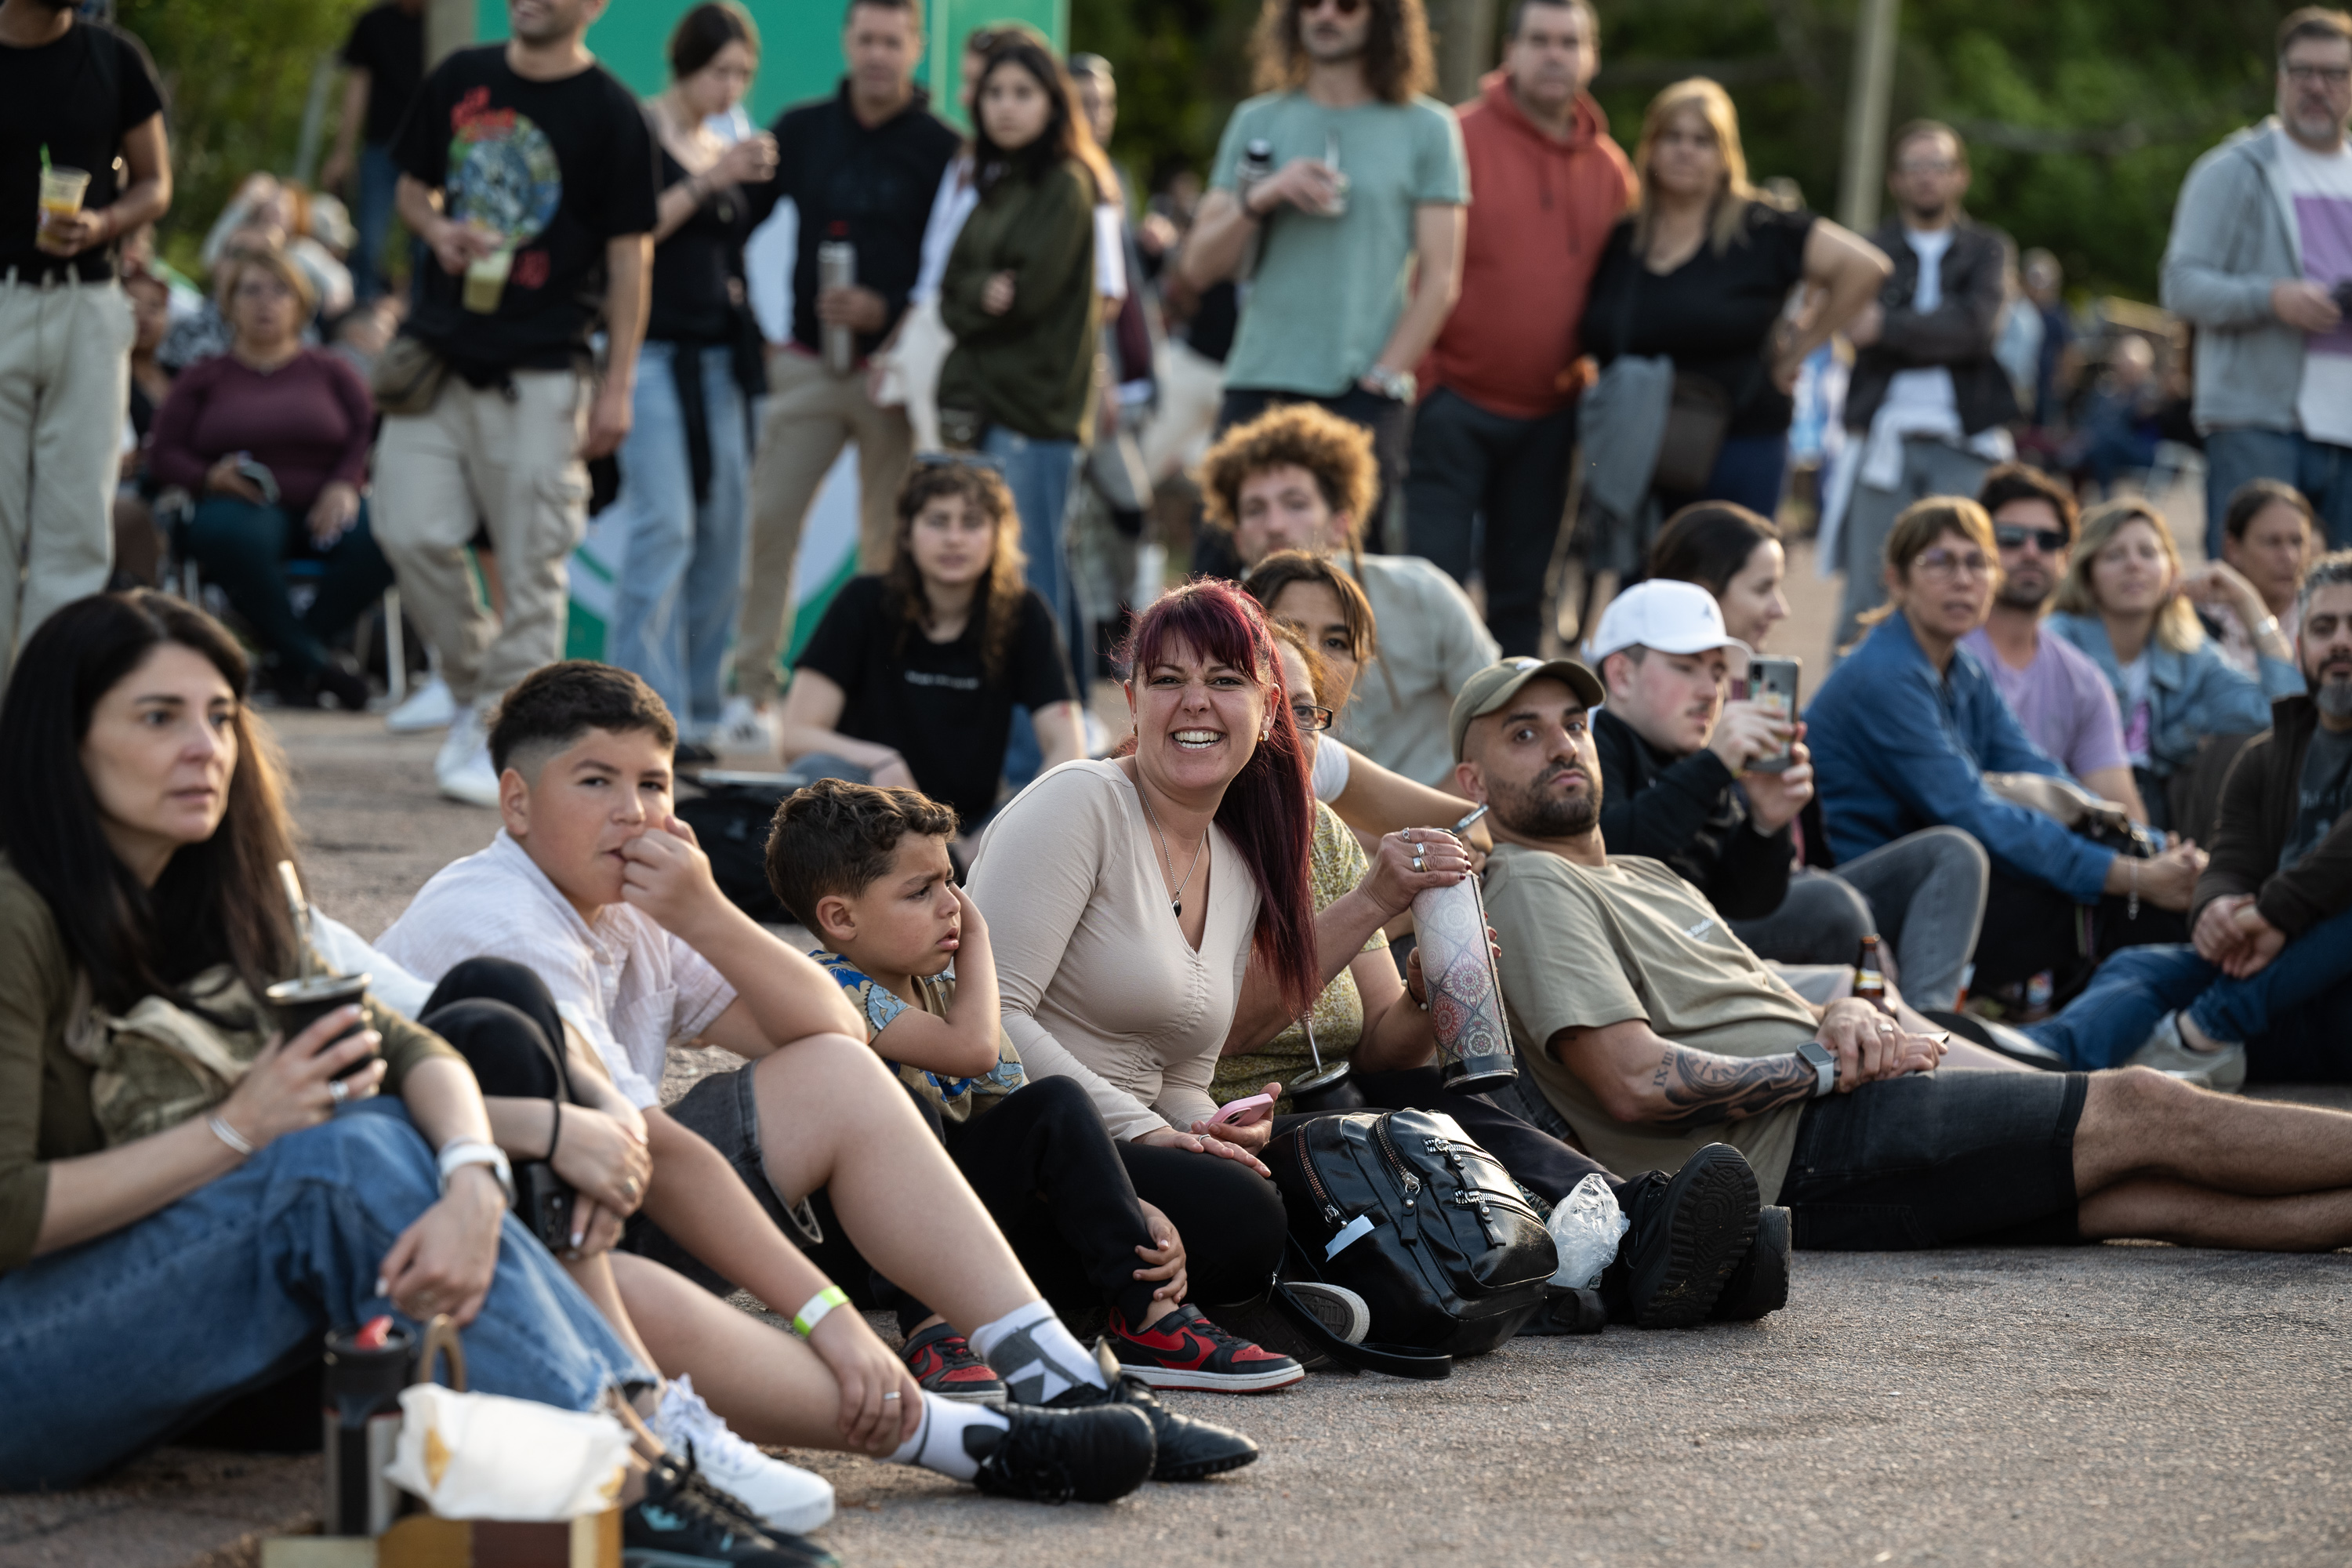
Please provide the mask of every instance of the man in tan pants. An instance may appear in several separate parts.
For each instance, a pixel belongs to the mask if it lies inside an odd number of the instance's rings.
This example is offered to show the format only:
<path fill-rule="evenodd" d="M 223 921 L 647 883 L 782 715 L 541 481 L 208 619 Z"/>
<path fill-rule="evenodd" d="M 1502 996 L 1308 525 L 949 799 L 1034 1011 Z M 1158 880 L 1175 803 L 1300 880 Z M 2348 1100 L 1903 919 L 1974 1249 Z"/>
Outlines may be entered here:
<path fill-rule="evenodd" d="M 499 778 L 487 744 L 486 715 L 509 685 L 565 652 L 569 556 L 583 533 L 589 487 L 583 460 L 614 451 L 630 427 L 637 357 L 646 321 L 656 166 L 649 128 L 629 90 L 595 63 L 582 40 L 605 0 L 547 0 L 541 7 L 511 9 L 509 42 L 450 54 L 425 79 L 394 152 L 402 172 L 395 201 L 404 224 L 433 251 L 404 331 L 445 361 L 449 371 L 429 409 L 386 416 L 378 447 L 375 534 L 459 707 L 435 767 L 442 795 L 483 807 L 498 805 Z M 505 596 L 502 622 L 478 604 L 465 551 L 479 520 L 496 552 Z M 608 347 L 604 377 L 594 389 L 583 371 L 600 290 Z"/>
<path fill-rule="evenodd" d="M 857 447 L 860 495 L 858 571 L 869 574 L 886 570 L 891 558 L 896 524 L 896 500 L 912 459 L 912 433 L 903 408 L 876 406 L 866 396 L 864 374 L 835 375 L 818 359 L 791 345 L 770 355 L 770 394 L 752 474 L 752 528 L 736 658 L 738 693 L 760 708 L 780 696 L 780 658 L 793 638 L 794 565 L 805 518 L 827 473 L 848 442 Z"/>
<path fill-rule="evenodd" d="M 6 552 L 0 584 L 0 684 L 4 684 L 16 648 L 56 608 L 107 587 L 113 561 L 111 512 L 134 328 L 130 302 L 116 279 L 119 237 L 163 215 L 170 202 L 171 181 L 161 94 L 141 50 L 108 28 L 81 24 L 70 4 L 0 5 L 0 90 L 11 104 L 12 124 L 20 126 L 0 165 L 0 548 Z M 67 208 L 64 195 L 39 188 L 45 166 L 61 174 L 88 171 Z"/>
<path fill-rule="evenodd" d="M 755 225 L 787 197 L 797 205 L 798 239 L 793 275 L 792 341 L 771 351 L 766 413 L 751 478 L 751 536 L 735 662 L 738 696 L 757 710 L 773 704 L 781 687 L 780 658 L 792 643 L 794 600 L 793 565 L 809 508 L 846 442 L 858 447 L 861 512 L 858 569 L 870 574 L 887 567 L 896 529 L 895 503 L 910 463 L 913 437 L 903 409 L 877 407 L 867 397 L 864 362 L 898 327 L 920 269 L 924 230 L 935 192 L 960 146 L 959 134 L 929 111 L 928 96 L 912 82 L 923 39 L 919 0 L 854 0 L 840 36 L 847 72 L 837 93 L 787 109 L 772 125 L 780 154 L 774 180 L 748 193 Z M 818 250 L 829 239 L 854 247 L 854 283 L 824 288 Z M 822 357 L 825 327 L 850 329 L 853 369 L 835 374 Z"/>

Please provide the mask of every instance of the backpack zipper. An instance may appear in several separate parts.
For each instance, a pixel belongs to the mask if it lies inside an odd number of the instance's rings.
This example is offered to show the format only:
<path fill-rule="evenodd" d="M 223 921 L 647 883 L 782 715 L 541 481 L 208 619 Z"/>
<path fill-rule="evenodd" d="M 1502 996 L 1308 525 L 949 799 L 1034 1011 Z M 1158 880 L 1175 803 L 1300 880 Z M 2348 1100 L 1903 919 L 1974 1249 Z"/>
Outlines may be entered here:
<path fill-rule="evenodd" d="M 1374 1139 L 1385 1161 L 1399 1182 L 1403 1193 L 1402 1208 L 1398 1224 L 1401 1239 L 1407 1245 L 1418 1244 L 1417 1196 L 1423 1185 L 1420 1176 L 1405 1163 L 1394 1144 L 1391 1131 L 1393 1112 L 1377 1119 L 1373 1128 Z"/>
<path fill-rule="evenodd" d="M 1321 1212 L 1328 1224 L 1336 1229 L 1341 1222 L 1341 1214 L 1337 1205 L 1331 1202 L 1308 1153 L 1305 1138 L 1294 1140 L 1294 1148 L 1306 1182 L 1321 1205 Z"/>

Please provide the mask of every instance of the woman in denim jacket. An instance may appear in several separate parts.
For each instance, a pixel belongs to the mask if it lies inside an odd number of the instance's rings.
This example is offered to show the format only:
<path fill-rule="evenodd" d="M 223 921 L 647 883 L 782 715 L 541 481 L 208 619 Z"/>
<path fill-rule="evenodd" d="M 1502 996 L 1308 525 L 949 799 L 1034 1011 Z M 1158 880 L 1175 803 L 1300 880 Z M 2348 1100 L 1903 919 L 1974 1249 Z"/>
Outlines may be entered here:
<path fill-rule="evenodd" d="M 2170 826 L 2166 785 L 2175 773 L 2193 765 L 2202 741 L 2211 735 L 2250 735 L 2269 728 L 2271 699 L 2305 689 L 2292 647 L 2252 584 L 2223 562 L 2209 562 L 2192 577 L 2185 577 L 2169 527 L 2145 501 L 2124 500 L 2087 514 L 2067 575 L 2058 590 L 2049 629 L 2096 661 L 2115 689 L 2124 721 L 2126 746 L 2154 828 Z M 2230 599 L 2254 637 L 2259 658 L 2259 680 L 2231 668 L 2206 636 L 2188 595 L 2193 587 Z"/>

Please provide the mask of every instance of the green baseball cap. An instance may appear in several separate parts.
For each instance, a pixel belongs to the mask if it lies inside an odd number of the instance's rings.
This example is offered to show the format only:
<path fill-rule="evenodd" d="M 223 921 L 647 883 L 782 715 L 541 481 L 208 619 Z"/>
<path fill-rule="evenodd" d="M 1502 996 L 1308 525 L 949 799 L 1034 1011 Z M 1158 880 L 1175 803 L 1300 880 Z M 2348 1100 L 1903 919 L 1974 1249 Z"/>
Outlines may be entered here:
<path fill-rule="evenodd" d="M 1529 680 L 1549 676 L 1568 685 L 1588 709 L 1600 707 L 1606 697 L 1602 685 L 1587 666 L 1570 659 L 1540 660 L 1528 656 L 1500 661 L 1474 674 L 1465 684 L 1451 707 L 1450 730 L 1453 755 L 1457 762 L 1462 760 L 1465 737 L 1472 720 L 1501 710 Z"/>

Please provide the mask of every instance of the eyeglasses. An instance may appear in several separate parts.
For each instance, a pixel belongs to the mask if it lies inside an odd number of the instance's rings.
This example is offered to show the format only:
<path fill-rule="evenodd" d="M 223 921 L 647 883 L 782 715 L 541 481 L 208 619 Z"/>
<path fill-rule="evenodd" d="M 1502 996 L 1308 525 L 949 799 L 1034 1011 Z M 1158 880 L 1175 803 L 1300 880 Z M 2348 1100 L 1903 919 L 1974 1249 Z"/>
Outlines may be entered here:
<path fill-rule="evenodd" d="M 1312 704 L 1292 704 L 1292 710 L 1297 727 L 1303 733 L 1319 732 L 1328 730 L 1335 720 L 1334 710 L 1328 707 Z"/>
<path fill-rule="evenodd" d="M 1993 570 L 1991 563 L 1980 552 L 1971 551 L 1963 554 L 1946 549 L 1933 549 L 1914 558 L 1913 566 L 1920 574 L 1930 578 L 1949 582 L 1965 577 L 1988 577 Z"/>
<path fill-rule="evenodd" d="M 2298 65 L 2283 67 L 2283 73 L 2290 81 L 2302 85 L 2318 84 L 2332 87 L 2341 87 L 2352 81 L 2352 68 Z"/>
<path fill-rule="evenodd" d="M 1996 542 L 2002 551 L 2021 549 L 2031 541 L 2044 554 L 2053 554 L 2069 548 L 2071 538 L 2063 530 L 2034 529 L 2021 525 L 1998 525 L 1995 530 Z"/>
<path fill-rule="evenodd" d="M 1300 16 L 1312 15 L 1323 8 L 1327 4 L 1340 16 L 1353 16 L 1363 7 L 1364 0 L 1298 0 L 1297 10 Z"/>

